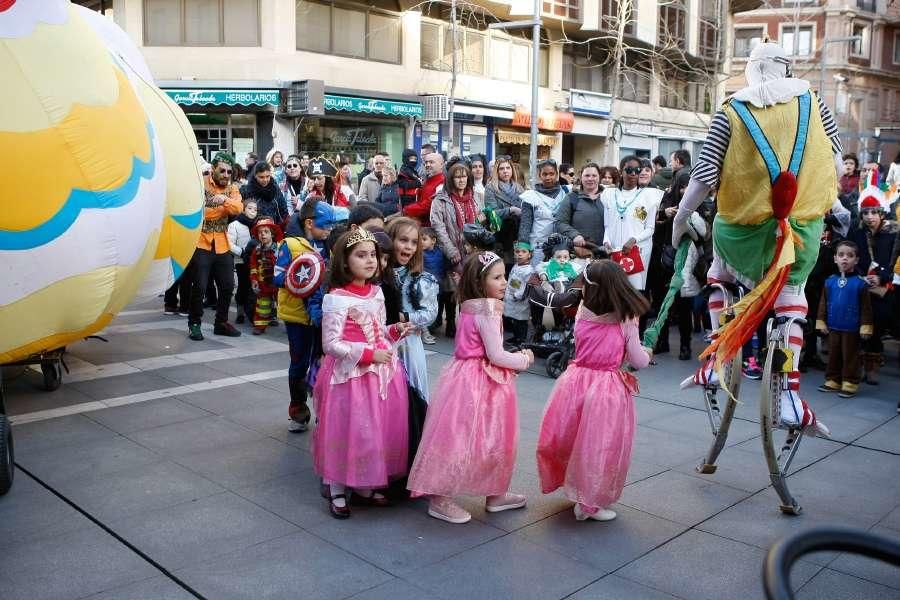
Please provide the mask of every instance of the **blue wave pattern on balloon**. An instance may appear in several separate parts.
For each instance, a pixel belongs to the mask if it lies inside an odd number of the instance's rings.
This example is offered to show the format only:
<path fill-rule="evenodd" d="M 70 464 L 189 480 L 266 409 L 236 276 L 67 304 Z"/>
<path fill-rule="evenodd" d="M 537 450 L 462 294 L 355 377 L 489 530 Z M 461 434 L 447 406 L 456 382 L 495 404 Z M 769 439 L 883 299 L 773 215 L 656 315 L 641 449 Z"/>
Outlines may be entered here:
<path fill-rule="evenodd" d="M 193 213 L 181 215 L 170 215 L 170 218 L 181 226 L 187 229 L 194 229 L 200 226 L 204 212 L 202 207 L 201 209 Z"/>
<path fill-rule="evenodd" d="M 150 145 L 150 156 L 147 162 L 142 161 L 137 157 L 133 157 L 132 171 L 127 181 L 114 190 L 96 191 L 73 189 L 61 209 L 48 220 L 33 229 L 21 231 L 0 230 L 0 251 L 28 250 L 48 243 L 60 236 L 71 227 L 83 209 L 110 209 L 125 206 L 135 198 L 140 184 L 141 179 L 151 179 L 155 173 L 156 159 L 154 147 L 155 135 L 152 124 L 148 122 L 146 126 Z"/>

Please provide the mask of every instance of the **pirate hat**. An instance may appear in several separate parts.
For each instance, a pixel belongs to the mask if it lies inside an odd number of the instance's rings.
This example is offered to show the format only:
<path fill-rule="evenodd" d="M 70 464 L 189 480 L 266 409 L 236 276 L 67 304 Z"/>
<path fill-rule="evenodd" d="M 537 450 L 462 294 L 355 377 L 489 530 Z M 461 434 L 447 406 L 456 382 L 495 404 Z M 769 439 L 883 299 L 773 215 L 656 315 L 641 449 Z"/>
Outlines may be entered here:
<path fill-rule="evenodd" d="M 258 230 L 263 227 L 269 228 L 272 232 L 274 241 L 281 241 L 283 238 L 283 233 L 279 225 L 277 225 L 271 218 L 263 217 L 256 221 L 251 231 L 252 236 L 258 240 Z"/>
<path fill-rule="evenodd" d="M 333 163 L 321 156 L 319 156 L 311 160 L 308 166 L 307 174 L 311 176 L 321 175 L 334 178 L 337 174 L 337 170 Z"/>

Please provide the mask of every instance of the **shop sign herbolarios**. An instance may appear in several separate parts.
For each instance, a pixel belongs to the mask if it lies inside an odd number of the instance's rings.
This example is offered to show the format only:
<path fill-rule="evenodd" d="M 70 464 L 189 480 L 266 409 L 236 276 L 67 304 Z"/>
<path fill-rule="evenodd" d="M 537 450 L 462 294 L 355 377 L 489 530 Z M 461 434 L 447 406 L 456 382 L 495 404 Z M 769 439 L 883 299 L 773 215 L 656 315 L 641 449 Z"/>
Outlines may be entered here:
<path fill-rule="evenodd" d="M 422 106 L 417 103 L 364 98 L 325 94 L 325 110 L 368 113 L 373 114 L 381 114 L 404 117 L 422 117 Z"/>

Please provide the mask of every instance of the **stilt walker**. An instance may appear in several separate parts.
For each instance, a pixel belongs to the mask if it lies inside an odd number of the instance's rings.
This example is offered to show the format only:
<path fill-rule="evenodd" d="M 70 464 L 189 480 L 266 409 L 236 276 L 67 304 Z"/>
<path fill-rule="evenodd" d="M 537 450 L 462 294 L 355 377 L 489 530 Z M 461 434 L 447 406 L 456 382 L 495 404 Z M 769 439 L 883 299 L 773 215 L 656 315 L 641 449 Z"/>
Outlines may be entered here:
<path fill-rule="evenodd" d="M 837 204 L 837 178 L 842 148 L 832 114 L 805 80 L 793 78 L 786 52 L 777 44 L 764 42 L 752 50 L 745 72 L 748 86 L 732 96 L 714 116 L 709 133 L 674 222 L 673 243 L 676 247 L 687 230 L 689 218 L 716 185 L 718 213 L 713 227 L 714 257 L 708 276 L 708 283 L 739 283 L 751 290 L 734 308 L 734 318 L 724 325 L 719 322 L 725 298 L 721 290 L 713 291 L 708 304 L 714 331 L 712 344 L 700 355 L 706 363 L 682 385 L 716 385 L 722 380 L 723 366 L 734 358 L 772 309 L 783 326 L 792 365 L 780 393 L 779 427 L 802 429 L 807 435 L 828 435 L 828 430 L 800 397 L 799 361 L 803 338 L 802 325 L 793 319 L 806 319 L 807 304 L 803 291 L 806 279 L 815 263 L 826 212 Z"/>

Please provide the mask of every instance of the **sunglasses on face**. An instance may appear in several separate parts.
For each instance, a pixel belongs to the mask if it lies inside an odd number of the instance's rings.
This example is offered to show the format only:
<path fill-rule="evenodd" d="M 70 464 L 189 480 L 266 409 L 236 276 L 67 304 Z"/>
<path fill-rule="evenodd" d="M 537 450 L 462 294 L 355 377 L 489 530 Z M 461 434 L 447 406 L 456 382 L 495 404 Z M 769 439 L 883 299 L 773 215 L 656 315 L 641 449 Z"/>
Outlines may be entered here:
<path fill-rule="evenodd" d="M 571 171 L 567 173 L 568 176 L 573 177 L 577 174 L 573 171 Z"/>
<path fill-rule="evenodd" d="M 641 168 L 639 167 L 627 167 L 622 170 L 626 174 L 632 175 L 636 175 L 641 172 Z"/>
<path fill-rule="evenodd" d="M 296 163 L 291 163 L 293 164 L 288 164 L 287 163 L 286 168 L 290 169 L 295 168 L 299 168 L 300 166 L 300 165 Z"/>
<path fill-rule="evenodd" d="M 542 167 L 546 165 L 549 165 L 554 167 L 558 166 L 555 160 L 551 158 L 549 158 L 538 162 L 538 167 Z"/>

